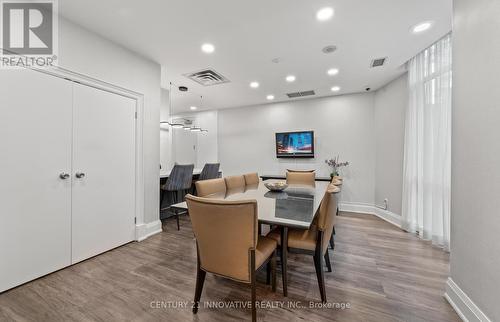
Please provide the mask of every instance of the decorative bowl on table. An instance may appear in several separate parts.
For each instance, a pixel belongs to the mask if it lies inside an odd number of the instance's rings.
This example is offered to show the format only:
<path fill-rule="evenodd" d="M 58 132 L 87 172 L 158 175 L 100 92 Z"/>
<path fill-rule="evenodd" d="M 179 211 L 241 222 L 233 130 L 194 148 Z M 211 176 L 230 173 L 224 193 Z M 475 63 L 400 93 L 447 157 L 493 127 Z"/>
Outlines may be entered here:
<path fill-rule="evenodd" d="M 280 192 L 287 188 L 288 186 L 288 184 L 284 181 L 280 181 L 278 182 L 264 182 L 265 187 L 274 192 Z"/>
<path fill-rule="evenodd" d="M 282 199 L 286 199 L 288 198 L 288 194 L 284 191 L 269 191 L 264 194 L 264 197 L 272 199 L 278 199 L 276 200 Z"/>

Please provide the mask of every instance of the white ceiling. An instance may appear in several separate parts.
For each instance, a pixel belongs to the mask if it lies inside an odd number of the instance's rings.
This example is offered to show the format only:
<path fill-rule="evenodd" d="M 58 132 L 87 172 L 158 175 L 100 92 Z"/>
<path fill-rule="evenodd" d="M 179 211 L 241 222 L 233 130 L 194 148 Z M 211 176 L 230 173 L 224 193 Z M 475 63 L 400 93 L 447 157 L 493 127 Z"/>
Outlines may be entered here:
<path fill-rule="evenodd" d="M 173 113 L 187 112 L 192 105 L 200 106 L 200 94 L 204 97 L 203 109 L 215 109 L 267 103 L 266 96 L 271 93 L 276 97 L 275 101 L 289 101 L 285 93 L 315 89 L 317 97 L 333 95 L 329 88 L 336 85 L 342 88 L 336 95 L 365 91 L 366 86 L 376 90 L 401 74 L 407 60 L 451 30 L 452 0 L 209 0 L 60 0 L 60 11 L 63 16 L 166 67 L 168 80 L 175 84 L 189 87 L 189 93 L 173 92 Z M 231 81 L 226 84 L 204 87 L 181 75 L 207 67 L 213 68 Z M 327 6 L 333 7 L 336 12 L 330 21 L 320 22 L 315 19 L 316 11 Z M 430 30 L 417 35 L 411 33 L 410 28 L 417 23 L 430 20 L 435 22 Z M 369 68 L 371 60 L 380 57 L 388 57 L 387 65 L 374 69 Z M 208 55 L 200 51 L 201 45 L 207 42 L 214 44 L 216 48 L 213 54 Z M 332 54 L 325 54 L 320 50 L 327 45 L 336 45 L 339 49 Z M 328 76 L 326 70 L 335 67 L 341 71 L 337 76 Z M 293 83 L 286 83 L 285 76 L 292 73 L 298 79 Z M 250 81 L 257 81 L 261 84 L 257 90 L 249 87 Z M 282 58 L 281 63 L 273 63 L 272 58 Z"/>

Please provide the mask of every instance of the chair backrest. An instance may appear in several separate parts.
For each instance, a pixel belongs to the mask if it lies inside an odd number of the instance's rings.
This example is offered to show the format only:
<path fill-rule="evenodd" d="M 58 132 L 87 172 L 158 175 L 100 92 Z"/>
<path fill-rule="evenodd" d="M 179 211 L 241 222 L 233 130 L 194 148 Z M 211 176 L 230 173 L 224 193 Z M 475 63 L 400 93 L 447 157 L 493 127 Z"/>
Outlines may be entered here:
<path fill-rule="evenodd" d="M 240 175 L 241 176 L 231 176 L 225 177 L 226 186 L 228 190 L 231 189 L 240 188 L 244 188 L 245 186 L 246 185 L 244 176 Z"/>
<path fill-rule="evenodd" d="M 216 179 L 204 180 L 200 181 L 196 181 L 195 186 L 196 184 L 196 191 L 198 196 L 201 197 L 205 197 L 209 195 L 216 194 L 216 193 L 225 194 L 226 192 L 226 187 L 225 180 L 222 178 L 218 178 Z"/>
<path fill-rule="evenodd" d="M 164 189 L 168 191 L 172 191 L 185 190 L 191 188 L 193 174 L 194 164 L 184 165 L 175 164 L 171 172 L 165 185 Z"/>
<path fill-rule="evenodd" d="M 203 168 L 199 176 L 199 180 L 206 180 L 218 178 L 219 173 L 220 163 L 206 163 Z"/>
<path fill-rule="evenodd" d="M 319 210 L 317 224 L 317 229 L 323 232 L 323 243 L 322 248 L 323 252 L 326 252 L 331 235 L 332 235 L 336 217 L 337 209 L 337 199 L 334 194 L 338 193 L 340 190 L 339 188 L 332 185 L 329 185 L 322 200 Z"/>
<path fill-rule="evenodd" d="M 244 175 L 245 183 L 247 185 L 254 185 L 259 183 L 259 178 L 258 173 L 249 173 Z"/>
<path fill-rule="evenodd" d="M 331 185 L 332 184 L 339 187 L 343 184 L 343 181 L 341 180 L 336 179 L 336 177 L 333 177 L 331 181 Z"/>
<path fill-rule="evenodd" d="M 291 172 L 306 173 L 315 172 L 315 170 L 301 170 L 287 169 L 287 172 Z"/>
<path fill-rule="evenodd" d="M 203 270 L 239 281 L 250 282 L 250 250 L 256 248 L 258 238 L 257 219 L 257 200 L 237 201 L 227 201 L 196 197 L 187 194 L 186 199 L 194 233 L 197 242 L 200 265 Z"/>
<path fill-rule="evenodd" d="M 315 186 L 315 172 L 287 172 L 286 175 L 286 180 L 288 184 L 299 184 Z"/>

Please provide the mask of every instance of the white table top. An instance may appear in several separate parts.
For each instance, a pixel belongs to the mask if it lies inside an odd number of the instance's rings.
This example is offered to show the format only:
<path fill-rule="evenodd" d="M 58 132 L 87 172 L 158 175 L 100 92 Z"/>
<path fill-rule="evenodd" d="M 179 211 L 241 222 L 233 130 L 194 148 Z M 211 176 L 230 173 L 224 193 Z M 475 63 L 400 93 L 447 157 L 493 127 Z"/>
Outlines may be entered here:
<path fill-rule="evenodd" d="M 315 187 L 300 185 L 289 185 L 287 189 L 282 193 L 277 193 L 269 192 L 262 181 L 256 186 L 248 186 L 243 190 L 235 192 L 228 191 L 226 195 L 213 195 L 208 197 L 221 200 L 244 200 L 253 199 L 257 200 L 258 208 L 258 218 L 260 222 L 284 226 L 302 228 L 309 228 L 318 209 L 329 184 L 328 182 L 316 182 Z M 172 208 L 177 209 L 187 210 L 187 205 L 185 201 L 171 206 Z M 268 182 L 278 181 L 276 180 L 269 180 Z"/>
<path fill-rule="evenodd" d="M 168 178 L 170 176 L 171 170 L 172 169 L 165 171 L 161 171 L 160 174 L 160 178 Z M 202 169 L 194 169 L 193 171 L 193 175 L 199 175 L 201 173 Z"/>

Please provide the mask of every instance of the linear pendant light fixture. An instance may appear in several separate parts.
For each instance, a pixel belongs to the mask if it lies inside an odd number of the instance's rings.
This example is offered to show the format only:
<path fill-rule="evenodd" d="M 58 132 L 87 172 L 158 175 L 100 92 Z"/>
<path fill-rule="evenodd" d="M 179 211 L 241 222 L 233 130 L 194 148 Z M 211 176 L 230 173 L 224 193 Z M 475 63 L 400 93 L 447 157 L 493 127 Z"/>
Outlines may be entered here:
<path fill-rule="evenodd" d="M 208 132 L 208 130 L 197 127 L 191 126 L 188 124 L 192 124 L 192 120 L 180 119 L 174 119 L 176 120 L 168 121 L 160 121 L 160 124 L 167 124 L 171 127 L 175 129 L 180 129 L 189 130 L 193 132 Z M 169 104 L 171 111 L 172 109 L 172 93 L 172 82 L 170 82 L 169 87 Z M 203 98 L 201 95 L 200 97 L 201 104 L 202 102 Z M 202 105 L 202 103 L 201 105 L 200 103 L 200 108 Z"/>

